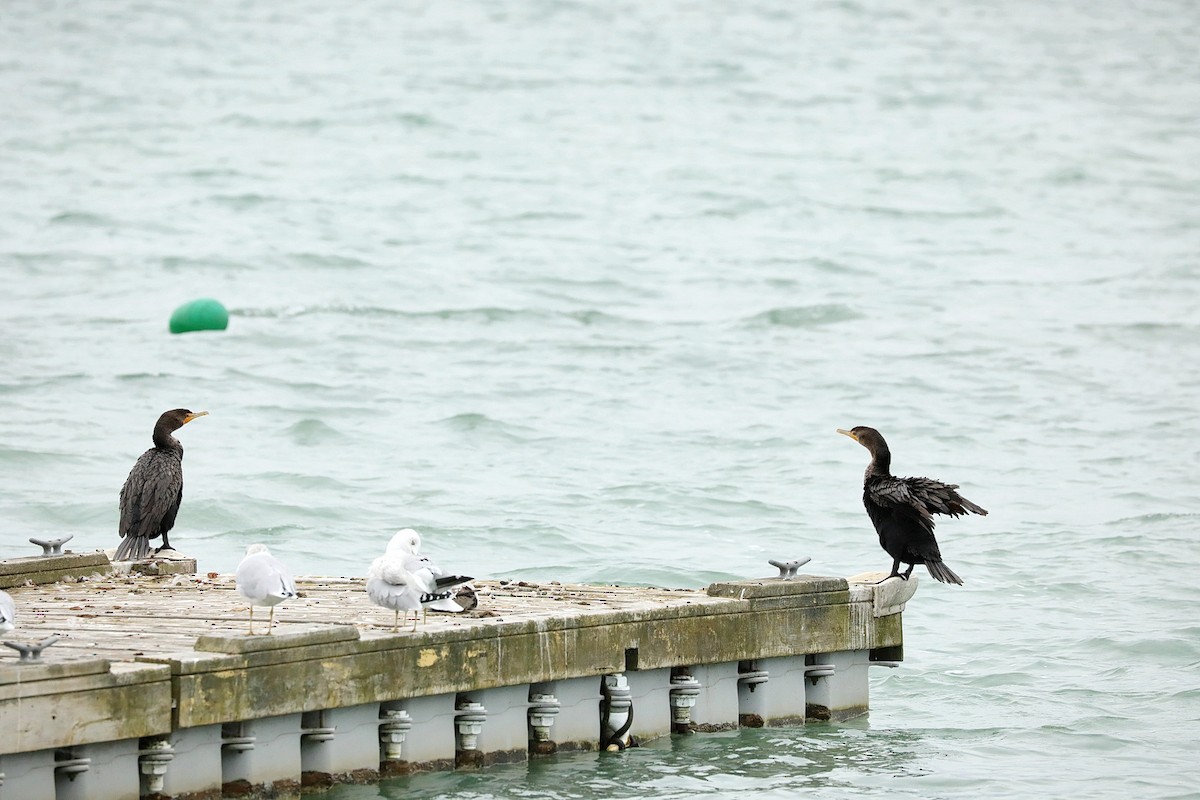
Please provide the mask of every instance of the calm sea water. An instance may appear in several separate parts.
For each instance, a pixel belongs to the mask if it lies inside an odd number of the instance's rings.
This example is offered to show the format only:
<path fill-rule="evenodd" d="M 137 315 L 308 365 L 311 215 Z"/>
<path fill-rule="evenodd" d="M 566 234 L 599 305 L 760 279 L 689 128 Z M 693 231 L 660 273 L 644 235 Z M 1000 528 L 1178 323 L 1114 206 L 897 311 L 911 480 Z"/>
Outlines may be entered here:
<path fill-rule="evenodd" d="M 867 453 L 833 429 L 869 423 L 890 439 L 896 472 L 945 478 L 992 514 L 939 526 L 943 554 L 966 586 L 923 585 L 905 615 L 907 663 L 874 679 L 870 720 L 794 731 L 750 731 L 661 742 L 644 750 L 337 790 L 335 797 L 734 798 L 814 791 L 821 797 L 1197 797 L 1200 714 L 1200 635 L 1194 579 L 1200 564 L 1200 211 L 1200 12 L 1185 0 L 1114 3 L 723 2 L 181 3 L 7 2 L 0 31 L 0 556 L 32 552 L 26 537 L 73 533 L 79 550 L 116 545 L 117 493 L 161 410 L 182 406 L 211 412 L 183 430 L 187 490 L 173 542 L 209 570 L 231 571 L 248 543 L 263 541 L 301 573 L 359 575 L 396 528 L 418 527 L 438 561 L 475 576 L 702 586 L 715 579 L 770 574 L 766 558 L 811 555 L 813 572 L 841 575 L 888 567 L 858 499 Z M 221 299 L 233 315 L 227 332 L 169 336 L 166 322 L 176 306 L 203 295 Z"/>

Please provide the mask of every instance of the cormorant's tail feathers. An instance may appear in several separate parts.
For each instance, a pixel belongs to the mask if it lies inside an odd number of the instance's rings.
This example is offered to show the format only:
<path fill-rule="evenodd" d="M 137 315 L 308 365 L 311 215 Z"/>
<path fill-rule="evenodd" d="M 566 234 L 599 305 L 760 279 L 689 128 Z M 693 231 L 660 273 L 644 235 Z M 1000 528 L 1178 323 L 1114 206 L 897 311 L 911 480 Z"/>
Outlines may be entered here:
<path fill-rule="evenodd" d="M 931 577 L 940 582 L 961 585 L 963 584 L 963 580 L 941 561 L 926 561 L 927 569 Z"/>
<path fill-rule="evenodd" d="M 137 561 L 147 559 L 150 554 L 150 542 L 147 536 L 134 534 L 124 536 L 113 557 L 113 561 Z"/>

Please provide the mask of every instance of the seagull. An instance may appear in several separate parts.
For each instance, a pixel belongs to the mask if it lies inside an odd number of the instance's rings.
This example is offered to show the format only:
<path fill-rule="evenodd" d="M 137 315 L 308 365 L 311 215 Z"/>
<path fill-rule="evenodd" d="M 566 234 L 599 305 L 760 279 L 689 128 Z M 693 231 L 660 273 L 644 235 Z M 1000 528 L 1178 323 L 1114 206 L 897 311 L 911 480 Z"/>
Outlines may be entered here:
<path fill-rule="evenodd" d="M 15 605 L 13 599 L 7 592 L 0 590 L 0 633 L 6 633 L 13 630 L 15 626 Z"/>
<path fill-rule="evenodd" d="M 250 601 L 250 622 L 249 633 L 253 635 L 253 609 L 255 605 L 270 607 L 270 613 L 267 635 L 272 633 L 274 606 L 283 601 L 297 596 L 294 579 L 286 566 L 269 552 L 268 548 L 262 544 L 252 544 L 247 549 L 247 553 L 236 570 L 235 579 L 238 592 Z"/>
<path fill-rule="evenodd" d="M 464 606 L 454 598 L 465 591 L 470 596 L 463 602 L 469 602 L 474 599 L 474 590 L 465 585 L 474 578 L 470 578 L 448 574 L 427 557 L 420 554 L 421 536 L 414 530 L 410 528 L 398 532 L 397 536 L 401 536 L 404 547 L 412 557 L 408 563 L 410 571 L 422 567 L 428 570 L 438 582 L 437 590 L 422 599 L 422 610 L 430 610 L 459 613 L 465 610 Z M 453 579 L 454 582 L 443 582 L 443 579 Z M 464 587 L 456 591 L 450 591 L 459 587 Z M 478 603 L 475 599 L 472 609 Z"/>
<path fill-rule="evenodd" d="M 426 559 L 416 554 L 420 544 L 420 536 L 413 529 L 405 529 L 395 534 L 389 542 L 385 554 L 375 559 L 367 573 L 366 591 L 370 600 L 376 604 L 394 611 L 394 632 L 399 630 L 399 613 L 404 610 L 407 624 L 409 611 L 423 611 L 427 607 L 438 609 L 437 603 L 444 601 L 453 604 L 454 589 L 473 579 L 455 575 L 448 576 Z M 455 610 L 462 611 L 461 606 L 454 604 Z M 416 629 L 416 618 L 414 618 L 412 631 Z"/>

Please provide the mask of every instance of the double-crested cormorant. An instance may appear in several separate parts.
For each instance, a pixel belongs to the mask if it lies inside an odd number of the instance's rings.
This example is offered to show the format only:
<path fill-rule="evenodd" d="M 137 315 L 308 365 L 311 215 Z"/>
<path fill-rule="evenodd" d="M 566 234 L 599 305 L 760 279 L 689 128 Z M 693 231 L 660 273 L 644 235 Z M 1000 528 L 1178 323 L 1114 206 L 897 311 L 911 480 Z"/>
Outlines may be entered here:
<path fill-rule="evenodd" d="M 250 602 L 250 615 L 249 632 L 253 635 L 253 609 L 255 605 L 269 607 L 270 611 L 267 634 L 272 633 L 274 606 L 287 599 L 297 596 L 294 579 L 287 567 L 262 544 L 253 544 L 247 547 L 247 554 L 240 563 L 235 574 L 235 584 L 238 592 Z"/>
<path fill-rule="evenodd" d="M 150 540 L 162 536 L 163 544 L 155 552 L 170 548 L 167 533 L 173 527 L 182 499 L 183 477 L 182 467 L 183 447 L 171 434 L 185 424 L 209 412 L 192 412 L 186 409 L 175 409 L 162 413 L 153 430 L 154 447 L 143 453 L 132 469 L 120 493 L 120 533 L 122 540 L 113 558 L 118 561 L 144 559 L 150 555 Z"/>
<path fill-rule="evenodd" d="M 878 430 L 859 425 L 848 431 L 840 428 L 836 431 L 853 439 L 868 449 L 873 459 L 865 471 L 863 503 L 879 537 L 880 545 L 894 559 L 890 576 L 907 580 L 915 564 L 925 564 L 931 577 L 941 582 L 962 584 L 962 580 L 943 563 L 934 532 L 933 514 L 956 516 L 972 513 L 986 515 L 986 510 L 964 498 L 955 491 L 959 487 L 928 478 L 916 477 L 895 477 L 890 473 L 891 454 L 886 442 Z M 902 562 L 910 565 L 903 574 L 898 571 Z"/>

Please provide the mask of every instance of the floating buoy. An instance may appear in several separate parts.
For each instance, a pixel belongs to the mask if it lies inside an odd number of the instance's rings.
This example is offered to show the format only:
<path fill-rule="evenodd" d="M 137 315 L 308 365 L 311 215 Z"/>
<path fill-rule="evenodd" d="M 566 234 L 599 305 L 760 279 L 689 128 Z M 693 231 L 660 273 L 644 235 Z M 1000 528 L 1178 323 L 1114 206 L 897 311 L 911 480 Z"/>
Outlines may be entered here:
<path fill-rule="evenodd" d="M 223 330 L 227 328 L 228 322 L 228 313 L 226 309 L 219 301 L 209 298 L 203 298 L 188 302 L 176 309 L 170 319 L 169 328 L 171 333 L 180 333 L 204 330 Z"/>

